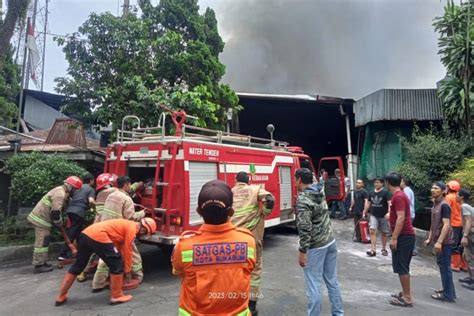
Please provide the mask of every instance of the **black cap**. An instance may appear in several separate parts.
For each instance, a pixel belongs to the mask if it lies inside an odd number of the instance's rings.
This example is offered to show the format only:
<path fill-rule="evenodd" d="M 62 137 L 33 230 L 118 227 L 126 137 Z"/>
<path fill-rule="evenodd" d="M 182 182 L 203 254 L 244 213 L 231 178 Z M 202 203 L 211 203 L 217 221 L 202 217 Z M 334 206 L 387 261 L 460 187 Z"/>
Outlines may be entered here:
<path fill-rule="evenodd" d="M 438 182 L 433 183 L 433 186 L 437 186 L 439 188 L 443 191 L 446 191 L 446 185 L 445 183 L 441 181 L 436 181 Z"/>
<path fill-rule="evenodd" d="M 200 209 L 204 209 L 209 206 L 213 205 L 225 209 L 227 209 L 231 207 L 233 203 L 233 195 L 230 187 L 224 182 L 220 180 L 213 180 L 204 184 L 202 187 L 198 197 L 198 206 Z"/>

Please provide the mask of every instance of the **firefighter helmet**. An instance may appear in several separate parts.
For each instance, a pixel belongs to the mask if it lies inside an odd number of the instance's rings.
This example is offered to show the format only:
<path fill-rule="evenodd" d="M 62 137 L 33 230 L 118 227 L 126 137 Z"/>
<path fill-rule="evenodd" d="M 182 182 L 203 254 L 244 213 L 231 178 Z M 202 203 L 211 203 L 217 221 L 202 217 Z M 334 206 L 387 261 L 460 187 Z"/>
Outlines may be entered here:
<path fill-rule="evenodd" d="M 110 182 L 113 186 L 117 187 L 117 182 L 118 176 L 115 174 L 110 174 Z"/>
<path fill-rule="evenodd" d="M 81 189 L 82 185 L 83 184 L 81 179 L 79 177 L 75 176 L 69 176 L 64 182 L 65 184 L 69 184 L 70 185 L 74 188 L 77 189 Z"/>
<path fill-rule="evenodd" d="M 155 220 L 149 217 L 144 217 L 146 218 L 141 219 L 141 224 L 147 231 L 147 235 L 151 235 L 155 233 L 157 228 L 157 226 Z"/>
<path fill-rule="evenodd" d="M 449 190 L 457 192 L 461 189 L 461 186 L 459 182 L 454 180 L 450 180 L 452 181 L 449 181 L 447 185 L 449 189 Z"/>
<path fill-rule="evenodd" d="M 111 180 L 112 176 L 110 173 L 103 173 L 96 177 L 96 189 L 99 190 L 108 185 L 111 184 Z"/>

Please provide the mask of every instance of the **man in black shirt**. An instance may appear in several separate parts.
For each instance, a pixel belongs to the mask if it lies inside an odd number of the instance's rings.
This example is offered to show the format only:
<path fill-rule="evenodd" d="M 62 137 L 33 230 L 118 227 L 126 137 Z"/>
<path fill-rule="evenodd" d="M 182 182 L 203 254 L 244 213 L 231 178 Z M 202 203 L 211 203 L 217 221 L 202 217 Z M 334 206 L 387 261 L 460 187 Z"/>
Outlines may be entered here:
<path fill-rule="evenodd" d="M 79 236 L 84 227 L 86 213 L 89 208 L 95 204 L 95 191 L 92 186 L 94 183 L 94 177 L 90 174 L 83 177 L 83 185 L 81 189 L 73 191 L 68 207 L 66 211 L 68 217 L 66 229 L 66 233 L 71 241 L 72 242 Z M 65 242 L 57 260 L 62 261 L 69 257 L 69 248 Z"/>
<path fill-rule="evenodd" d="M 354 192 L 354 199 L 351 204 L 350 211 L 354 216 L 354 220 L 356 236 L 353 241 L 357 242 L 361 242 L 361 238 L 359 226 L 358 224 L 362 217 L 363 213 L 367 211 L 369 205 L 368 198 L 369 200 L 369 195 L 367 191 L 364 187 L 364 181 L 361 179 L 357 179 L 356 184 L 356 189 Z"/>
<path fill-rule="evenodd" d="M 391 198 L 390 192 L 383 187 L 383 179 L 377 176 L 374 180 L 374 191 L 370 192 L 369 197 L 369 207 L 368 211 L 370 214 L 370 218 L 369 222 L 371 242 L 371 250 L 367 251 L 367 255 L 371 257 L 376 256 L 376 246 L 377 230 L 381 231 L 382 246 L 382 250 L 381 252 L 383 256 L 389 255 L 386 249 L 387 239 L 387 234 L 390 232 L 388 220 L 385 216 L 388 214 L 389 202 Z M 364 212 L 363 217 L 367 217 L 367 212 Z"/>
<path fill-rule="evenodd" d="M 424 243 L 425 247 L 433 246 L 433 253 L 436 257 L 440 272 L 442 287 L 441 289 L 435 291 L 431 296 L 433 299 L 450 302 L 454 302 L 456 297 L 451 268 L 451 259 L 452 247 L 454 243 L 453 234 L 450 222 L 451 216 L 451 208 L 445 199 L 446 185 L 440 181 L 433 184 L 431 190 L 431 194 L 434 203 L 431 213 L 431 224 L 428 238 Z"/>

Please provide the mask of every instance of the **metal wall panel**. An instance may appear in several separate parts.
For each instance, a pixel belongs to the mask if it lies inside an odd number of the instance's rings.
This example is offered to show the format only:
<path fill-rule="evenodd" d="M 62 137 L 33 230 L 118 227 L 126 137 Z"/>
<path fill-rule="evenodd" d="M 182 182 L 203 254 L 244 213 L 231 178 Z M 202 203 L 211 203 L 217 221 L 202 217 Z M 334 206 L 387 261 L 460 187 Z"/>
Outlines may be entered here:
<path fill-rule="evenodd" d="M 292 187 L 291 178 L 292 176 L 291 171 L 291 167 L 280 166 L 279 168 L 280 180 L 280 210 L 289 209 L 293 208 L 292 203 Z"/>
<path fill-rule="evenodd" d="M 189 176 L 190 182 L 189 186 L 190 190 L 190 206 L 189 215 L 190 213 L 189 224 L 191 225 L 195 225 L 203 223 L 201 216 L 197 213 L 196 209 L 197 207 L 198 195 L 201 189 L 202 185 L 211 180 L 214 180 L 218 178 L 218 174 L 217 172 L 218 168 L 217 163 L 197 162 L 189 161 Z"/>
<path fill-rule="evenodd" d="M 394 121 L 399 120 L 408 121 L 439 120 L 443 119 L 441 103 L 437 95 L 437 89 L 381 89 L 359 100 L 354 104 L 355 122 L 356 127 L 364 125 L 371 122 L 382 121 Z"/>

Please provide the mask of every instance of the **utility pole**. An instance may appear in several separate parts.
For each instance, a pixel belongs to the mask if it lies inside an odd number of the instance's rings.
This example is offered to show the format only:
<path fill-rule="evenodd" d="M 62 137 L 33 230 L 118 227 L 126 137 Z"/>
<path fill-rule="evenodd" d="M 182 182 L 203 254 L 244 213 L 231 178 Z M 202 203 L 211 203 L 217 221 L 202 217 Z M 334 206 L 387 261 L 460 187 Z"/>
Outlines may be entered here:
<path fill-rule="evenodd" d="M 124 0 L 123 8 L 123 12 L 122 17 L 124 17 L 128 15 L 130 10 L 130 0 Z"/>
<path fill-rule="evenodd" d="M 40 90 L 43 91 L 44 79 L 45 60 L 46 50 L 47 32 L 48 16 L 49 15 L 48 8 L 49 0 L 46 0 L 45 9 L 45 17 L 43 35 L 43 43 L 42 62 L 41 79 Z"/>

